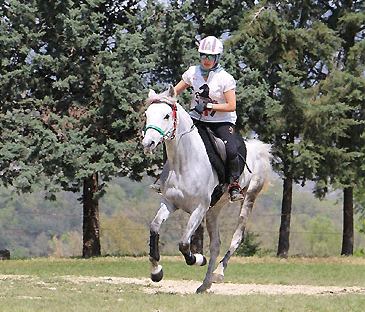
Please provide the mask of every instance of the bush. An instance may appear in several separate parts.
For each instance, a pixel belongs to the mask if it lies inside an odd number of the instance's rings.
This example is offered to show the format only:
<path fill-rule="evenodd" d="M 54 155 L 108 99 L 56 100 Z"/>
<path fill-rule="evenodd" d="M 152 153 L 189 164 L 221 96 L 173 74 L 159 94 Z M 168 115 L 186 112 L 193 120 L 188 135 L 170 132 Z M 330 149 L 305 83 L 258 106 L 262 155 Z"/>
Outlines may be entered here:
<path fill-rule="evenodd" d="M 255 238 L 259 237 L 259 234 L 255 234 L 251 232 L 247 231 L 245 234 L 244 240 L 242 243 L 235 252 L 236 256 L 247 257 L 251 257 L 258 253 L 260 250 L 259 246 L 262 242 L 255 242 Z"/>

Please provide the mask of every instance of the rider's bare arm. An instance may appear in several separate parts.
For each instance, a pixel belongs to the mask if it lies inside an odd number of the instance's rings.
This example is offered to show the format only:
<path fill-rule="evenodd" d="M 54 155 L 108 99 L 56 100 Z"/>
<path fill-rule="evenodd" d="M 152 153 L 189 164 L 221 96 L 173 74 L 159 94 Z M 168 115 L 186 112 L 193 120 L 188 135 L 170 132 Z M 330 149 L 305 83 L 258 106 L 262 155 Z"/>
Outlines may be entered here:
<path fill-rule="evenodd" d="M 183 91 L 189 87 L 189 85 L 183 80 L 182 80 L 174 87 L 177 94 L 178 95 Z"/>
<path fill-rule="evenodd" d="M 232 112 L 236 110 L 236 103 L 235 90 L 233 89 L 224 93 L 224 98 L 225 96 L 226 103 L 216 104 L 212 104 L 212 110 L 220 112 Z"/>

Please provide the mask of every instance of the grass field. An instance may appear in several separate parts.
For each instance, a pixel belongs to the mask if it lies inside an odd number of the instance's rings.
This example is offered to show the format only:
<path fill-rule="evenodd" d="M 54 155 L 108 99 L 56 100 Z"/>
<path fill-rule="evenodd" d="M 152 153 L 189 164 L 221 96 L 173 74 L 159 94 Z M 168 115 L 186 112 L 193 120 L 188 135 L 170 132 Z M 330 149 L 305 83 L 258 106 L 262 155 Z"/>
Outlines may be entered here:
<path fill-rule="evenodd" d="M 22 260 L 8 260 L 0 262 L 0 311 L 124 311 L 163 312 L 172 311 L 176 312 L 193 311 L 288 311 L 365 311 L 365 259 L 352 257 L 317 258 L 313 259 L 301 258 L 290 258 L 286 260 L 275 258 L 232 258 L 227 269 L 224 284 L 219 286 L 223 289 L 233 284 L 267 285 L 274 288 L 278 285 L 304 285 L 329 287 L 339 286 L 343 288 L 357 286 L 360 292 L 327 293 L 314 295 L 303 295 L 254 293 L 241 295 L 207 293 L 198 295 L 159 291 L 158 284 L 148 284 L 150 264 L 148 258 L 109 257 L 89 259 L 58 259 L 42 258 Z M 206 267 L 187 267 L 181 257 L 163 257 L 161 263 L 164 267 L 165 279 L 180 282 L 183 288 L 194 281 L 201 282 L 205 274 Z"/>

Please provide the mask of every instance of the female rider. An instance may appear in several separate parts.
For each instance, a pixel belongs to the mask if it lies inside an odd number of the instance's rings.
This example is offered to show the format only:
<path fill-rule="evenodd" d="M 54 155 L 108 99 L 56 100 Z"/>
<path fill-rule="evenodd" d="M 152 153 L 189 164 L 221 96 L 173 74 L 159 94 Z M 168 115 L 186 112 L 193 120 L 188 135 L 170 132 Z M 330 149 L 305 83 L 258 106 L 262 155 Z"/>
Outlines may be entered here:
<path fill-rule="evenodd" d="M 238 182 L 240 174 L 240 168 L 238 152 L 237 139 L 235 132 L 235 125 L 237 117 L 236 112 L 236 100 L 235 93 L 236 83 L 233 77 L 222 68 L 220 64 L 220 60 L 223 49 L 223 44 L 215 36 L 208 36 L 201 41 L 198 50 L 200 53 L 200 66 L 192 66 L 182 75 L 182 79 L 175 87 L 176 93 L 179 94 L 190 86 L 193 88 L 190 114 L 195 123 L 202 123 L 206 125 L 214 132 L 216 136 L 222 139 L 225 143 L 227 155 L 227 166 L 230 183 L 229 192 L 231 201 L 238 201 L 244 199 Z"/>

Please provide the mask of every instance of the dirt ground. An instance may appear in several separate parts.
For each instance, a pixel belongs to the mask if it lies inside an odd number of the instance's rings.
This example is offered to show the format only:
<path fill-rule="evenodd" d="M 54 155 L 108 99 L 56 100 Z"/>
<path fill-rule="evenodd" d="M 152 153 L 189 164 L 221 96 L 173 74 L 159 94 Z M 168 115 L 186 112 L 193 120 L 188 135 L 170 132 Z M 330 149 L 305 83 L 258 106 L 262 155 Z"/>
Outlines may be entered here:
<path fill-rule="evenodd" d="M 364 294 L 365 296 L 365 288 L 355 287 L 321 286 L 299 285 L 272 285 L 244 284 L 222 283 L 220 284 L 213 284 L 211 289 L 207 292 L 218 295 L 244 295 L 257 294 L 280 295 L 293 295 L 297 294 L 316 295 L 339 295 L 351 293 Z M 160 292 L 182 294 L 194 294 L 201 283 L 196 281 L 186 281 L 164 280 L 158 283 L 154 283 L 149 279 L 126 278 L 114 277 L 82 277 L 66 276 L 63 278 L 75 283 L 89 282 L 121 284 L 136 284 L 144 286 L 143 292 L 153 294 Z"/>
<path fill-rule="evenodd" d="M 295 295 L 299 294 L 312 295 L 340 295 L 353 293 L 365 295 L 365 287 L 314 286 L 308 285 L 276 285 L 270 284 L 266 285 L 260 284 L 243 284 L 221 283 L 219 284 L 213 284 L 208 293 L 219 295 L 246 295 L 255 294 L 278 295 Z M 107 283 L 119 285 L 124 284 L 134 284 L 142 286 L 143 291 L 148 294 L 165 293 L 182 294 L 180 295 L 190 294 L 194 294 L 201 283 L 196 281 L 185 280 L 181 281 L 165 279 L 158 283 L 154 283 L 150 279 L 144 278 L 140 279 L 136 278 L 110 277 L 71 276 L 62 276 L 58 278 L 61 278 L 69 282 L 77 284 L 86 283 Z M 28 275 L 0 275 L 0 280 L 9 279 L 33 279 Z"/>

